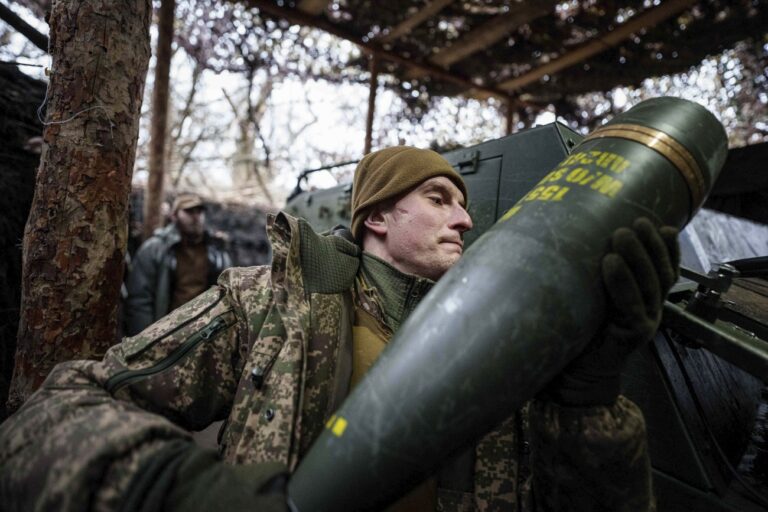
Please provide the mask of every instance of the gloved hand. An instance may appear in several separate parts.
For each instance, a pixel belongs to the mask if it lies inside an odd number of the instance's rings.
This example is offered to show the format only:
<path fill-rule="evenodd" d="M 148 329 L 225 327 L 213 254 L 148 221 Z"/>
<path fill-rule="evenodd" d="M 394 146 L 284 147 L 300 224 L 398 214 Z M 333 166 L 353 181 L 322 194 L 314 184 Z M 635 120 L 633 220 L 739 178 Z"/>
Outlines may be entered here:
<path fill-rule="evenodd" d="M 218 510 L 237 511 L 288 512 L 286 493 L 288 473 L 284 465 L 275 462 L 256 464 L 236 465 L 224 464 L 214 451 L 202 449 L 189 442 L 171 441 L 139 470 L 129 489 L 123 497 L 121 510 L 139 510 L 143 512 L 180 511 L 188 512 Z"/>
<path fill-rule="evenodd" d="M 621 373 L 627 356 L 640 345 L 652 339 L 660 324 L 664 300 L 670 288 L 678 280 L 680 252 L 677 240 L 678 230 L 668 225 L 657 229 L 647 218 L 638 218 L 631 228 L 619 228 L 612 234 L 611 251 L 602 260 L 602 276 L 607 295 L 606 325 L 575 360 L 568 365 L 563 371 L 545 390 L 546 397 L 566 406 L 612 405 L 619 394 Z"/>
<path fill-rule="evenodd" d="M 267 463 L 243 465 L 228 465 L 220 461 L 213 452 L 201 451 L 185 460 L 177 471 L 176 482 L 164 503 L 163 510 L 191 512 L 212 510 L 274 512 L 288 512 L 286 497 L 286 489 L 288 478 L 287 468 L 277 463 Z"/>

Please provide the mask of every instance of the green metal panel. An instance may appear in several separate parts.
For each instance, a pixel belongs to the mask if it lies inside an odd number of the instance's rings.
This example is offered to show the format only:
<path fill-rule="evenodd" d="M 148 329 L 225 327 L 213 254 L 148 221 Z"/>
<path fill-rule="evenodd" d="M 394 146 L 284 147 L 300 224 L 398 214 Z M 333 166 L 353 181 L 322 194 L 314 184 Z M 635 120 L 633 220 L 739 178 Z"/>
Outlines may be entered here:
<path fill-rule="evenodd" d="M 467 185 L 469 196 L 469 212 L 473 220 L 474 228 L 464 236 L 467 247 L 493 225 L 499 217 L 519 200 L 581 140 L 581 136 L 559 123 L 553 123 L 462 149 L 448 152 L 443 155 L 462 175 Z"/>
<path fill-rule="evenodd" d="M 317 190 L 305 191 L 289 199 L 284 209 L 288 213 L 293 216 L 303 218 L 318 232 L 322 233 L 338 225 L 350 226 L 351 210 L 350 204 L 351 196 L 351 184 L 342 184 L 331 188 Z"/>

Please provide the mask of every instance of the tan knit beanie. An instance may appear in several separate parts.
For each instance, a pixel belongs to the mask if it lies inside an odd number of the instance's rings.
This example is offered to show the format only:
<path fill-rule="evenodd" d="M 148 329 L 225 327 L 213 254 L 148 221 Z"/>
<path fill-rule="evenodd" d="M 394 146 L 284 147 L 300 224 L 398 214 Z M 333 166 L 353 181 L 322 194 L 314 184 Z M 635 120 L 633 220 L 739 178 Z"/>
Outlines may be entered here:
<path fill-rule="evenodd" d="M 351 201 L 352 213 L 351 231 L 356 239 L 360 240 L 365 219 L 370 207 L 408 191 L 428 179 L 438 176 L 445 176 L 454 182 L 467 200 L 467 190 L 461 175 L 439 154 L 433 151 L 407 146 L 394 146 L 370 153 L 359 162 L 354 175 Z"/>

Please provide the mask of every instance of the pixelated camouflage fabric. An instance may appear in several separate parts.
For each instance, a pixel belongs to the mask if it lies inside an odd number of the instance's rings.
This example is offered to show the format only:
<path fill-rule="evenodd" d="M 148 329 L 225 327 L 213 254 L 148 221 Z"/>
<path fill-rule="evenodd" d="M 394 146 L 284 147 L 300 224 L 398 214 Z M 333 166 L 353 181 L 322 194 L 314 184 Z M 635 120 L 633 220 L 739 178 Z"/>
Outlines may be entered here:
<path fill-rule="evenodd" d="M 302 227 L 298 221 L 282 214 L 268 221 L 274 256 L 273 266 L 230 269 L 221 275 L 218 285 L 126 341 L 111 348 L 103 361 L 74 361 L 57 366 L 43 385 L 13 417 L 0 426 L 0 496 L 4 510 L 115 510 L 137 471 L 169 442 L 191 442 L 188 430 L 202 429 L 214 421 L 226 419 L 219 450 L 227 462 L 236 464 L 274 461 L 295 469 L 302 452 L 322 428 L 318 423 L 340 402 L 338 369 L 343 367 L 344 351 L 339 349 L 350 333 L 344 327 L 350 321 L 343 311 L 351 307 L 346 293 L 307 292 L 301 265 L 301 252 L 313 249 L 298 235 Z M 531 468 L 538 510 L 595 510 L 590 500 L 594 496 L 607 505 L 625 504 L 616 510 L 644 510 L 650 501 L 650 484 L 642 416 L 626 399 L 611 408 L 566 409 L 542 402 L 531 409 Z M 478 445 L 475 502 L 476 510 L 509 510 L 520 488 L 512 455 L 519 450 L 515 434 L 501 431 Z M 332 376 L 335 383 L 308 393 L 307 380 L 312 373 L 323 381 Z M 318 350 L 313 369 L 307 366 L 308 349 Z"/>

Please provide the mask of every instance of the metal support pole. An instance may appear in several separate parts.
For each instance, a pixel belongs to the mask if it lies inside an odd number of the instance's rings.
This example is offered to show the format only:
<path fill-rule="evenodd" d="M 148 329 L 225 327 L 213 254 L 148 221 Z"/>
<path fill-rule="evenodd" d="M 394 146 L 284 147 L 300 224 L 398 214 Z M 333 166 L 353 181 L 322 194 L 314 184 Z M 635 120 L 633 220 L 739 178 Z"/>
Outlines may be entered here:
<path fill-rule="evenodd" d="M 509 135 L 513 133 L 514 123 L 514 101 L 510 98 L 505 102 L 506 106 L 506 135 Z"/>

